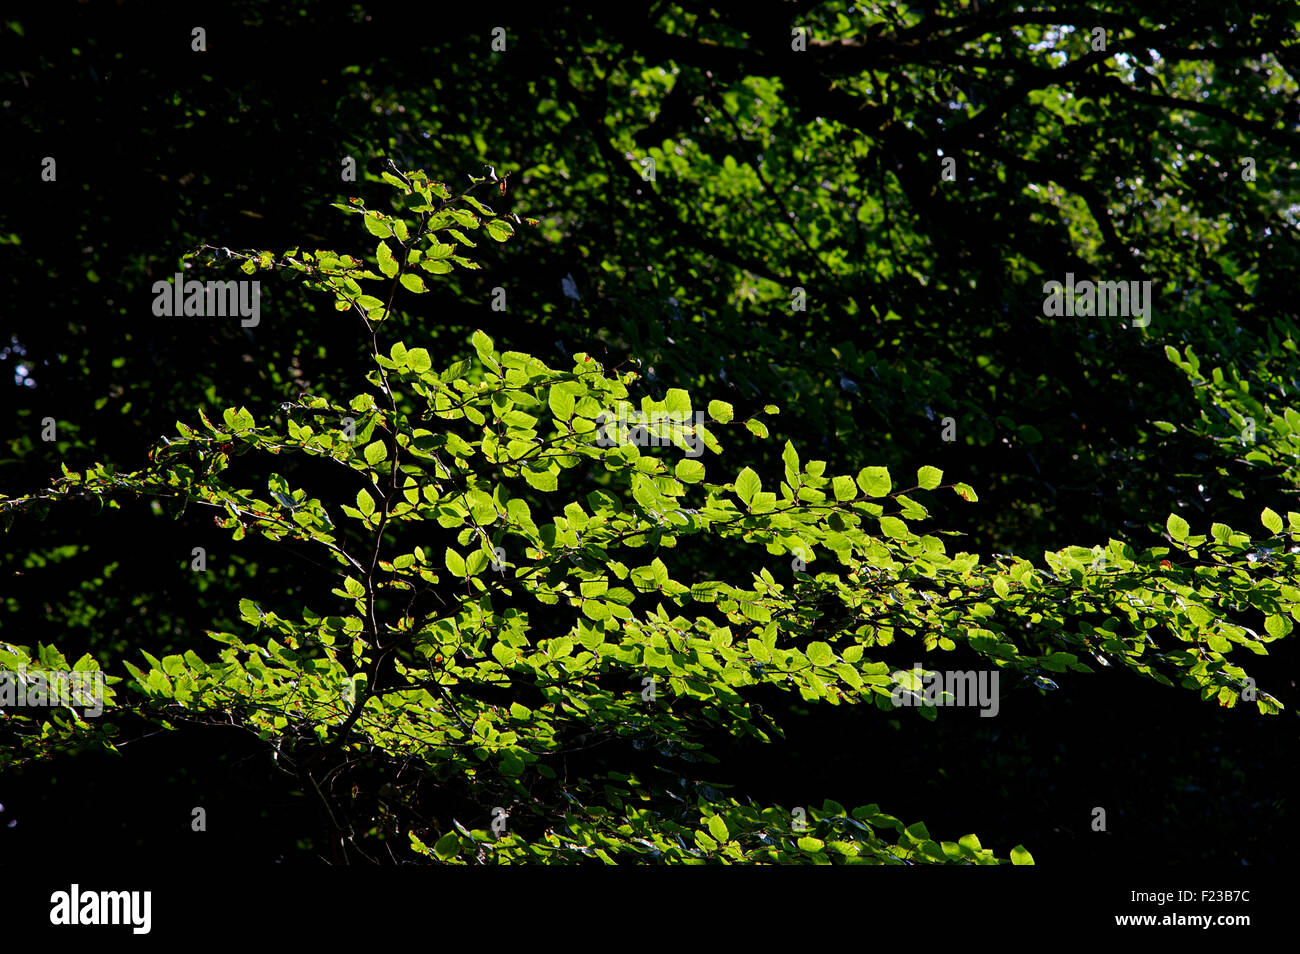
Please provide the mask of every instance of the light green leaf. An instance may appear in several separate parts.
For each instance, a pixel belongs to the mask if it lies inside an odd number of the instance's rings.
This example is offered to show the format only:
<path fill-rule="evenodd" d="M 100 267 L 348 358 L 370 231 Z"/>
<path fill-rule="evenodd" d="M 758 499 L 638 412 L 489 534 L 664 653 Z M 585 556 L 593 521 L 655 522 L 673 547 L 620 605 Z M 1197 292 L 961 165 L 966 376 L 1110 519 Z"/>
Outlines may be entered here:
<path fill-rule="evenodd" d="M 784 446 L 782 454 L 782 460 L 787 470 L 796 475 L 800 472 L 800 462 L 798 454 L 792 443 L 787 440 Z M 792 484 L 794 481 L 793 477 L 788 477 Z"/>
<path fill-rule="evenodd" d="M 508 222 L 502 219 L 489 219 L 484 222 L 484 226 L 489 235 L 497 242 L 505 242 L 513 233 L 513 228 Z"/>
<path fill-rule="evenodd" d="M 431 358 L 427 349 L 421 348 L 413 348 L 408 352 L 407 363 L 411 370 L 421 373 L 429 370 L 432 366 Z"/>
<path fill-rule="evenodd" d="M 888 495 L 892 487 L 892 481 L 888 469 L 884 467 L 866 467 L 861 470 L 857 477 L 857 483 L 864 493 L 872 497 L 883 497 Z"/>
<path fill-rule="evenodd" d="M 461 577 L 466 576 L 466 565 L 464 559 L 452 548 L 448 547 L 445 552 L 445 563 L 448 569 L 454 576 Z"/>
<path fill-rule="evenodd" d="M 1172 513 L 1168 518 L 1166 526 L 1169 533 L 1172 539 L 1180 542 L 1187 539 L 1189 531 L 1189 525 L 1184 519 Z"/>
<path fill-rule="evenodd" d="M 747 467 L 741 471 L 736 480 L 735 487 L 737 495 L 746 505 L 750 504 L 754 497 L 761 489 L 761 479 L 751 468 Z"/>
<path fill-rule="evenodd" d="M 669 388 L 665 396 L 665 406 L 667 411 L 673 414 L 689 415 L 692 409 L 689 395 L 687 391 L 677 388 Z"/>
<path fill-rule="evenodd" d="M 372 214 L 367 214 L 363 218 L 366 229 L 372 234 L 382 239 L 385 239 L 392 236 L 392 231 L 381 218 L 379 213 Z"/>
<path fill-rule="evenodd" d="M 687 483 L 697 483 L 705 477 L 705 467 L 697 460 L 687 458 L 679 461 L 676 465 L 674 471 L 677 478 Z"/>
<path fill-rule="evenodd" d="M 366 490 L 362 489 L 357 492 L 356 499 L 358 510 L 366 517 L 371 516 L 375 511 L 375 503 L 373 499 Z"/>
<path fill-rule="evenodd" d="M 808 644 L 805 651 L 808 658 L 814 665 L 826 667 L 833 664 L 835 660 L 834 652 L 826 642 L 815 641 Z"/>
<path fill-rule="evenodd" d="M 555 385 L 550 388 L 548 398 L 548 405 L 553 415 L 560 420 L 567 420 L 573 416 L 575 404 L 575 397 L 572 391 L 562 385 Z"/>
<path fill-rule="evenodd" d="M 480 330 L 476 330 L 472 337 L 472 343 L 481 362 L 490 370 L 496 371 L 500 370 L 493 356 L 494 343 L 490 336 Z"/>
<path fill-rule="evenodd" d="M 917 479 L 918 485 L 923 489 L 931 490 L 937 487 L 942 483 L 943 470 L 929 465 L 919 468 Z"/>
<path fill-rule="evenodd" d="M 907 527 L 903 520 L 892 516 L 885 516 L 880 518 L 880 525 L 883 532 L 889 536 L 896 539 L 907 539 L 910 535 Z"/>
<path fill-rule="evenodd" d="M 386 242 L 381 241 L 377 247 L 377 258 L 380 271 L 387 277 L 392 278 L 398 273 L 399 267 L 397 262 Z"/>
<path fill-rule="evenodd" d="M 558 483 L 556 475 L 548 471 L 535 471 L 525 468 L 523 471 L 523 475 L 528 484 L 537 489 L 546 492 L 552 492 L 557 489 Z"/>
<path fill-rule="evenodd" d="M 1010 851 L 1010 857 L 1013 865 L 1019 866 L 1035 864 L 1033 857 L 1022 845 L 1017 845 Z"/>

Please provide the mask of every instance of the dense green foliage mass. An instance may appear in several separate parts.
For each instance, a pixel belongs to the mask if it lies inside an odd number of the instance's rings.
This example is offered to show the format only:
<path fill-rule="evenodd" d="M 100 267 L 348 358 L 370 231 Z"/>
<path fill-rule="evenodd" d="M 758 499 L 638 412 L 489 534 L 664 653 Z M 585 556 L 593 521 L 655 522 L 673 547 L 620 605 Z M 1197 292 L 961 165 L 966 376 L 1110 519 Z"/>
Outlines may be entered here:
<path fill-rule="evenodd" d="M 500 11 L 506 46 L 471 12 L 451 12 L 434 35 L 359 7 L 310 19 L 251 2 L 206 24 L 208 50 L 195 52 L 180 20 L 136 32 L 127 9 L 10 21 L 5 113 L 22 146 L 0 226 L 9 271 L 7 315 L 41 314 L 5 330 L 6 454 L 0 465 L 5 542 L 0 662 L 8 670 L 106 669 L 112 676 L 105 714 L 7 707 L 0 725 L 0 766 L 21 769 L 33 814 L 60 804 L 47 766 L 104 774 L 106 750 L 143 779 L 174 758 L 156 730 L 184 739 L 187 762 L 163 772 L 180 841 L 191 804 L 261 804 L 241 820 L 245 850 L 346 860 L 997 863 L 1114 857 L 1140 849 L 1191 860 L 1265 860 L 1281 849 L 1267 833 L 1287 816 L 1277 750 L 1295 748 L 1293 621 L 1300 620 L 1296 299 L 1300 50 L 1293 4 L 952 5 L 743 5 Z M 154 315 L 150 288 L 180 269 L 188 278 L 261 281 L 261 321 Z M 930 696 L 899 707 L 913 668 L 997 673 L 1002 692 L 992 719 Z M 1150 315 L 1052 314 L 1046 282 L 1151 282 Z M 204 761 L 232 768 L 256 796 L 214 779 Z M 653 420 L 637 441 L 606 427 L 626 419 Z M 314 51 L 307 62 L 269 55 L 290 43 Z"/>

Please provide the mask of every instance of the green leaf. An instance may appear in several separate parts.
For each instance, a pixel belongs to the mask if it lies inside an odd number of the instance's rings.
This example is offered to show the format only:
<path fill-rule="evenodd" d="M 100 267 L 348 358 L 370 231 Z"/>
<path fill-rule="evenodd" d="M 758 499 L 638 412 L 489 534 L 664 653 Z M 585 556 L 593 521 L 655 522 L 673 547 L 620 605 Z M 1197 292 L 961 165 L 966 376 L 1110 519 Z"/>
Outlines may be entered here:
<path fill-rule="evenodd" d="M 548 396 L 548 405 L 552 413 L 557 419 L 566 421 L 573 416 L 575 405 L 575 397 L 572 391 L 562 385 L 555 385 L 550 388 Z"/>
<path fill-rule="evenodd" d="M 366 229 L 372 234 L 382 239 L 390 238 L 393 234 L 391 229 L 387 226 L 378 213 L 372 214 L 367 214 L 363 218 Z"/>
<path fill-rule="evenodd" d="M 1035 864 L 1033 857 L 1022 845 L 1017 845 L 1010 851 L 1010 857 L 1013 865 L 1019 866 Z"/>
<path fill-rule="evenodd" d="M 917 479 L 918 485 L 923 489 L 935 489 L 941 484 L 943 473 L 941 469 L 929 465 L 919 468 Z"/>
<path fill-rule="evenodd" d="M 857 484 L 867 496 L 876 497 L 883 497 L 888 495 L 892 487 L 892 481 L 888 469 L 884 467 L 866 467 L 861 470 L 857 477 Z"/>
<path fill-rule="evenodd" d="M 525 764 L 518 754 L 508 750 L 503 756 L 500 765 L 500 770 L 503 775 L 512 776 L 521 776 L 524 770 Z"/>
<path fill-rule="evenodd" d="M 362 489 L 358 491 L 356 496 L 357 508 L 365 517 L 371 516 L 375 511 L 375 503 L 373 499 L 366 490 Z"/>
<path fill-rule="evenodd" d="M 552 492 L 557 489 L 558 483 L 556 475 L 548 471 L 535 471 L 525 468 L 523 471 L 523 475 L 528 484 L 536 489 L 546 492 Z"/>
<path fill-rule="evenodd" d="M 689 415 L 692 410 L 690 398 L 687 391 L 677 388 L 669 388 L 665 396 L 665 407 L 668 412 L 675 415 Z"/>
<path fill-rule="evenodd" d="M 926 825 L 922 822 L 916 822 L 904 829 L 905 834 L 911 837 L 914 841 L 919 842 L 931 839 L 931 837 Z"/>
<path fill-rule="evenodd" d="M 1266 528 L 1275 534 L 1281 533 L 1283 529 L 1283 522 L 1280 516 L 1270 508 L 1265 508 L 1261 514 L 1261 522 Z"/>
<path fill-rule="evenodd" d="M 402 286 L 414 293 L 418 294 L 428 292 L 421 277 L 413 273 L 408 272 L 401 275 L 399 280 Z"/>
<path fill-rule="evenodd" d="M 381 440 L 377 440 L 367 445 L 363 451 L 365 459 L 369 465 L 373 467 L 382 461 L 387 458 L 387 449 L 385 443 Z"/>
<path fill-rule="evenodd" d="M 715 814 L 709 818 L 708 823 L 709 832 L 718 843 L 725 843 L 730 840 L 730 834 L 727 825 L 720 815 Z"/>
<path fill-rule="evenodd" d="M 726 402 L 715 400 L 711 400 L 708 405 L 708 412 L 710 417 L 715 421 L 721 423 L 727 423 L 734 419 L 734 410 L 732 405 Z"/>
<path fill-rule="evenodd" d="M 751 504 L 754 497 L 761 489 L 761 479 L 751 468 L 745 467 L 738 476 L 735 483 L 735 489 L 738 497 L 747 505 Z"/>
<path fill-rule="evenodd" d="M 491 238 L 498 242 L 505 242 L 513 233 L 513 228 L 508 222 L 502 219 L 489 219 L 484 222 L 484 226 Z"/>
<path fill-rule="evenodd" d="M 434 854 L 441 860 L 446 861 L 456 856 L 461 851 L 461 843 L 459 835 L 455 832 L 448 832 L 439 839 L 434 847 Z"/>
<path fill-rule="evenodd" d="M 903 520 L 892 516 L 884 516 L 879 520 L 882 531 L 889 536 L 896 539 L 907 539 L 910 535 L 907 527 Z"/>
<path fill-rule="evenodd" d="M 471 551 L 466 560 L 466 576 L 475 576 L 481 573 L 487 566 L 491 560 L 491 556 L 482 549 Z"/>
<path fill-rule="evenodd" d="M 445 563 L 448 569 L 454 576 L 461 577 L 466 577 L 466 564 L 463 558 L 452 548 L 448 547 L 445 552 Z"/>
<path fill-rule="evenodd" d="M 795 475 L 799 474 L 800 468 L 800 462 L 798 454 L 792 443 L 787 440 L 784 446 L 782 454 L 782 460 L 788 471 Z M 793 484 L 793 478 L 789 478 Z"/>
<path fill-rule="evenodd" d="M 386 277 L 391 278 L 398 274 L 399 268 L 398 264 L 386 242 L 381 241 L 377 247 L 377 259 L 380 270 Z"/>
<path fill-rule="evenodd" d="M 674 468 L 674 472 L 677 478 L 687 483 L 697 483 L 705 477 L 705 467 L 697 460 L 687 458 L 679 461 Z"/>
<path fill-rule="evenodd" d="M 490 370 L 499 371 L 500 369 L 493 355 L 494 342 L 486 333 L 477 329 L 472 336 L 472 343 L 481 362 Z"/>
<path fill-rule="evenodd" d="M 817 666 L 828 667 L 835 662 L 834 652 L 826 642 L 815 641 L 808 644 L 805 653 L 810 661 Z"/>
<path fill-rule="evenodd" d="M 1270 615 L 1266 618 L 1265 627 L 1268 633 L 1276 638 L 1280 638 L 1288 635 L 1293 630 L 1293 625 L 1292 621 L 1289 617 L 1281 615 Z"/>
<path fill-rule="evenodd" d="M 1166 526 L 1171 538 L 1176 541 L 1181 542 L 1187 539 L 1189 531 L 1189 525 L 1184 519 L 1172 513 L 1168 518 Z"/>
<path fill-rule="evenodd" d="M 420 373 L 430 370 L 432 366 L 431 358 L 426 348 L 413 348 L 408 352 L 407 359 L 407 363 L 411 370 Z"/>
<path fill-rule="evenodd" d="M 834 495 L 837 501 L 844 501 L 856 498 L 858 494 L 858 488 L 850 477 L 846 476 L 835 476 L 832 480 L 832 486 Z"/>

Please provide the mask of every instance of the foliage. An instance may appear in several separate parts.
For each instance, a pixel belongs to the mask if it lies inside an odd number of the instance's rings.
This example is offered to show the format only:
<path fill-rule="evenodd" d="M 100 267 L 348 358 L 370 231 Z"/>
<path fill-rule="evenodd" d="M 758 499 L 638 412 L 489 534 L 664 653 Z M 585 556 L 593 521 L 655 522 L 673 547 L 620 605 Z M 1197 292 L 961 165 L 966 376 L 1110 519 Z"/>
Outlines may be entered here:
<path fill-rule="evenodd" d="M 203 631 L 328 662 L 368 701 L 346 734 L 275 695 L 285 726 L 247 706 L 238 719 L 299 756 L 285 786 L 320 803 L 322 823 L 294 813 L 288 843 L 372 856 L 392 825 L 435 846 L 461 822 L 485 832 L 492 807 L 511 806 L 507 836 L 534 845 L 575 805 L 627 820 L 644 793 L 650 828 L 675 818 L 687 847 L 730 795 L 764 806 L 770 838 L 797 804 L 876 802 L 943 828 L 1070 858 L 1150 853 L 1249 860 L 1280 851 L 1258 811 L 1286 815 L 1277 752 L 1295 744 L 1291 722 L 1268 718 L 1294 677 L 1295 381 L 1297 31 L 1292 2 L 906 5 L 811 5 L 494 6 L 510 37 L 506 53 L 492 51 L 481 10 L 441 10 L 436 31 L 355 7 L 306 11 L 254 1 L 211 12 L 209 54 L 176 48 L 192 25 L 133 5 L 35 9 L 6 18 L 3 114 L 20 144 L 0 217 L 10 327 L 0 337 L 7 427 L 0 467 L 8 545 L 0 556 L 0 632 L 7 661 L 78 659 L 120 674 L 112 717 L 51 726 L 9 713 L 0 750 L 19 761 L 73 743 L 148 738 L 154 721 L 225 723 L 210 685 L 182 708 L 165 695 L 170 667 L 225 666 Z M 460 767 L 444 778 L 396 768 L 372 719 L 406 681 L 434 681 L 533 755 L 520 776 L 501 775 L 499 750 L 480 762 L 438 688 L 429 688 Z M 988 727 L 862 705 L 920 659 L 937 668 L 999 668 L 1008 702 Z M 152 318 L 143 291 L 200 243 L 212 277 L 262 278 L 269 306 L 261 325 Z M 704 458 L 675 447 L 600 449 L 578 431 L 621 403 L 709 413 Z M 1042 285 L 1065 275 L 1153 280 L 1152 324 L 1043 316 Z M 653 543 L 605 546 L 624 569 L 563 561 L 572 519 L 564 503 Z M 476 170 L 497 169 L 453 207 L 485 225 L 432 223 L 449 195 L 417 196 L 401 169 Z M 484 538 L 473 536 L 471 484 L 492 500 L 486 542 L 506 549 L 506 572 L 482 568 Z M 1127 806 L 1130 823 L 1093 838 L 1075 801 L 1103 787 L 1091 804 Z M 442 623 L 483 642 L 429 663 L 416 643 Z M 561 676 L 533 656 L 568 638 L 563 687 L 588 708 L 545 710 Z M 556 452 L 555 470 L 510 465 L 511 440 Z M 321 213 L 347 155 L 360 164 L 334 215 Z M 347 604 L 345 574 L 374 592 L 375 620 Z M 495 658 L 493 627 L 528 639 L 509 664 Z M 36 160 L 58 157 L 59 182 L 33 185 Z M 582 592 L 602 572 L 631 602 Z M 495 722 L 515 701 L 532 711 L 537 726 Z M 448 497 L 468 513 L 458 528 L 437 522 Z M 144 453 L 178 416 L 189 431 Z M 541 547 L 507 507 L 535 513 Z M 59 759 L 60 784 L 95 764 Z M 206 547 L 213 570 L 190 572 L 192 547 Z M 420 446 L 419 427 L 465 444 Z M 323 629 L 307 608 L 363 629 Z M 291 634 L 240 612 L 248 599 Z M 306 671 L 259 652 L 260 670 Z M 810 808 L 808 837 L 835 841 Z M 656 704 L 639 698 L 649 675 L 661 677 Z M 26 762 L 32 792 L 54 776 Z M 446 566 L 448 546 L 467 564 L 463 579 Z M 388 252 L 360 254 L 361 229 Z M 384 525 L 363 520 L 363 488 Z"/>
<path fill-rule="evenodd" d="M 712 757 L 702 740 L 721 733 L 766 739 L 781 728 L 746 698 L 746 689 L 765 683 L 813 702 L 893 708 L 890 654 L 900 640 L 951 653 L 959 644 L 1008 676 L 1049 686 L 1048 672 L 1091 671 L 1087 659 L 1192 688 L 1231 707 L 1244 692 L 1265 713 L 1280 706 L 1227 657 L 1237 645 L 1261 654 L 1300 617 L 1300 591 L 1288 584 L 1295 557 L 1275 551 L 1300 533 L 1300 514 L 1262 514 L 1273 550 L 1264 562 L 1252 537 L 1215 523 L 1210 540 L 1173 514 L 1167 523 L 1173 548 L 1069 548 L 1047 556 L 1048 573 L 1014 558 L 984 564 L 972 553 L 949 554 L 940 532 L 920 533 L 929 494 L 946 488 L 973 502 L 974 491 L 923 465 L 913 486 L 897 486 L 886 467 L 833 476 L 785 442 L 782 480 L 772 492 L 750 466 L 716 484 L 689 451 L 701 445 L 717 457 L 728 427 L 764 434 L 759 414 L 737 422 L 731 404 L 710 400 L 707 425 L 650 424 L 652 454 L 627 441 L 599 446 L 604 414 L 627 420 L 640 375 L 611 373 L 586 353 L 562 371 L 475 333 L 474 356 L 437 371 L 426 347 L 377 343 L 400 292 L 424 293 L 424 277 L 476 264 L 462 253 L 478 230 L 504 242 L 513 228 L 469 193 L 457 197 L 419 171 L 385 175 L 405 213 L 338 204 L 378 237 L 373 264 L 333 252 L 231 253 L 246 273 L 291 269 L 359 318 L 373 347 L 368 386 L 343 403 L 305 395 L 259 425 L 245 408 L 233 408 L 154 447 L 151 467 L 124 475 L 104 465 L 66 474 L 47 493 L 4 501 L 5 516 L 61 498 L 148 495 L 173 507 L 207 506 L 236 542 L 250 532 L 330 558 L 334 614 L 240 599 L 241 631 L 208 633 L 224 646 L 213 661 L 192 650 L 126 665 L 145 712 L 164 723 L 236 721 L 273 748 L 280 765 L 327 800 L 319 783 L 358 760 L 386 778 L 384 816 L 370 832 L 336 831 L 364 855 L 386 836 L 405 831 L 415 851 L 442 860 L 615 860 L 646 855 L 667 861 L 996 861 L 974 836 L 941 844 L 871 805 L 849 811 L 829 800 L 801 835 L 790 812 L 727 798 L 701 777 Z M 779 582 L 767 568 L 728 579 L 672 576 L 676 556 L 700 538 L 719 540 L 735 567 L 786 554 L 820 571 Z M 91 734 L 76 713 L 50 721 L 19 715 L 12 727 L 31 754 Z M 557 772 L 567 751 L 618 742 L 656 754 L 629 772 L 627 746 L 612 745 L 596 773 L 571 781 Z M 671 388 L 662 402 L 642 395 L 638 410 L 650 420 L 690 421 L 695 404 L 685 391 Z M 445 817 L 452 804 L 469 804 L 480 818 L 505 807 L 510 831 L 495 838 Z M 356 488 L 354 498 L 321 500 L 303 488 L 318 468 L 344 472 L 327 485 Z M 7 658 L 54 668 L 57 652 L 6 646 Z M 1225 620 L 1248 607 L 1268 614 L 1264 635 Z M 443 811 L 417 822 L 430 799 Z"/>

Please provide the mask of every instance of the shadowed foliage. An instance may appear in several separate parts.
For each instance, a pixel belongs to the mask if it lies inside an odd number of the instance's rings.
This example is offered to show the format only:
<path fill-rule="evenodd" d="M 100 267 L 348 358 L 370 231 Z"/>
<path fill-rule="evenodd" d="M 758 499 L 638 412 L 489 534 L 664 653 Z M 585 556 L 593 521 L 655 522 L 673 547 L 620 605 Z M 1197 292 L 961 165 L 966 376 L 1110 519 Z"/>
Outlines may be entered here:
<path fill-rule="evenodd" d="M 1261 863 L 1286 856 L 1286 754 L 1294 752 L 1297 485 L 1296 304 L 1300 48 L 1293 3 L 947 4 L 571 4 L 408 12 L 244 2 L 208 14 L 99 3 L 5 15 L 0 43 L 6 201 L 0 208 L 3 429 L 0 659 L 8 670 L 101 667 L 120 680 L 102 718 L 5 706 L 0 755 L 13 779 L 0 845 L 58 844 L 48 826 L 87 779 L 118 776 L 76 841 L 163 855 L 186 833 L 195 804 L 241 813 L 213 853 L 293 860 L 1025 861 L 1110 863 L 1140 853 L 1168 860 Z M 261 281 L 261 320 L 155 316 L 153 286 L 184 278 Z M 1000 674 L 999 710 L 896 705 L 898 676 L 912 667 Z M 1149 280 L 1151 315 L 1048 315 L 1045 283 Z M 618 411 L 661 415 L 664 447 L 593 439 Z"/>

